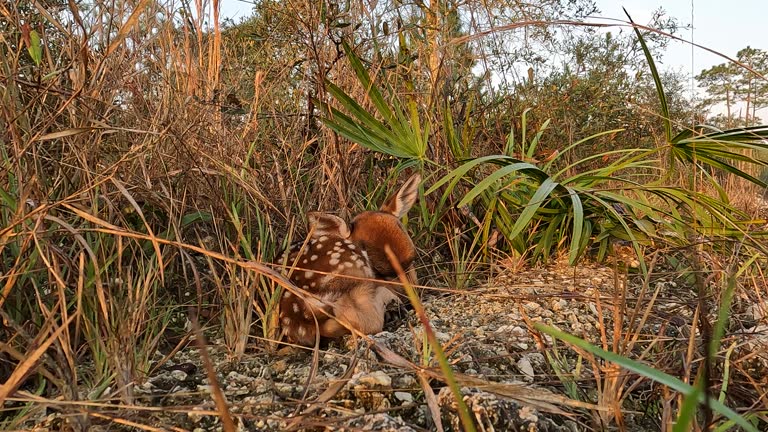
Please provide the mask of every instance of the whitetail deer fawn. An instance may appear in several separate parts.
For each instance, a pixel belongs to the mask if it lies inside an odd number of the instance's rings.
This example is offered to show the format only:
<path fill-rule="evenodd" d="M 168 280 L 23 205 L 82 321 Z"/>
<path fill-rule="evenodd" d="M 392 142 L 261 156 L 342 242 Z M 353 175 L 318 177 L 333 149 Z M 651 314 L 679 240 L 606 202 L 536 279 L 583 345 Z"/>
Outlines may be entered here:
<path fill-rule="evenodd" d="M 336 338 L 348 333 L 348 329 L 332 317 L 338 318 L 364 334 L 373 334 L 382 331 L 386 305 L 397 298 L 395 286 L 376 283 L 375 278 L 393 280 L 397 276 L 384 251 L 388 245 L 407 272 L 410 283 L 417 283 L 413 262 L 415 258 L 415 246 L 400 221 L 415 202 L 421 177 L 417 174 L 409 178 L 401 188 L 381 206 L 380 211 L 367 211 L 357 215 L 349 227 L 343 219 L 332 215 L 314 212 L 309 213 L 310 236 L 308 241 L 292 245 L 283 255 L 283 262 L 292 267 L 289 277 L 292 283 L 317 297 L 303 299 L 285 290 L 280 303 L 280 322 L 288 339 L 302 345 L 313 345 L 318 331 L 321 337 Z"/>

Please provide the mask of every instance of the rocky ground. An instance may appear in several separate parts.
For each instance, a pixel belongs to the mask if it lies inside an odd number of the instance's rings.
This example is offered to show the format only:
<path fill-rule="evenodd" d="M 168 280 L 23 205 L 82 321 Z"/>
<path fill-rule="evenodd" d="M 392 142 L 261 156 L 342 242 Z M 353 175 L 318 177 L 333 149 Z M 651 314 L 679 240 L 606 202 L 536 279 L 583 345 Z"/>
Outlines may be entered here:
<path fill-rule="evenodd" d="M 697 303 L 695 292 L 662 272 L 646 285 L 639 276 L 596 264 L 570 267 L 561 262 L 544 268 L 515 270 L 510 265 L 477 289 L 459 292 L 447 290 L 425 294 L 424 306 L 431 325 L 446 352 L 478 430 L 574 431 L 595 429 L 600 423 L 613 424 L 618 420 L 592 403 L 608 404 L 617 381 L 620 389 L 633 386 L 624 404 L 622 421 L 632 430 L 660 430 L 660 406 L 646 402 L 658 399 L 661 389 L 649 381 L 636 381 L 637 376 L 608 381 L 610 367 L 582 352 L 580 356 L 564 344 L 532 329 L 531 324 L 540 321 L 614 351 L 631 350 L 633 355 L 679 376 L 691 331 L 692 316 Z M 235 362 L 214 338 L 208 353 L 238 430 L 368 430 L 395 431 L 461 430 L 456 400 L 437 369 L 437 362 L 425 343 L 424 329 L 412 310 L 389 324 L 386 331 L 356 345 L 352 338 L 328 344 L 319 351 L 285 350 L 269 353 L 255 342 L 253 351 Z M 136 391 L 138 405 L 158 408 L 118 414 L 139 424 L 168 429 L 203 431 L 223 430 L 199 350 L 191 346 L 176 354 Z M 765 311 L 751 304 L 734 315 L 740 337 L 729 339 L 736 347 L 732 359 L 752 351 L 755 379 L 761 379 L 758 370 L 768 370 L 768 344 Z M 614 329 L 614 316 L 625 316 L 623 325 Z M 637 336 L 635 346 L 627 349 L 627 341 Z M 113 424 L 95 429 L 115 429 Z M 653 356 L 644 350 L 652 345 Z"/>

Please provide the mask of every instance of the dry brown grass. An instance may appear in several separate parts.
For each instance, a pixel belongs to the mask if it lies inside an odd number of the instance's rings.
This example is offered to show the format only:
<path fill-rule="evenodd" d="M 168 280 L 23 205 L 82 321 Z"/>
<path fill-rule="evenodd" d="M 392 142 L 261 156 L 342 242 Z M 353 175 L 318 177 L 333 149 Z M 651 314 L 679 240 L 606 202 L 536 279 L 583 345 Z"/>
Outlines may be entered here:
<path fill-rule="evenodd" d="M 288 284 L 260 263 L 271 261 L 310 210 L 333 210 L 345 218 L 383 196 L 396 161 L 349 144 L 319 124 L 314 103 L 327 100 L 325 79 L 350 90 L 352 97 L 370 103 L 339 51 L 339 33 L 331 32 L 314 2 L 295 3 L 292 10 L 271 5 L 282 35 L 298 35 L 289 43 L 275 43 L 263 33 L 274 27 L 255 28 L 251 39 L 235 29 L 222 30 L 215 15 L 208 25 L 204 11 L 143 0 L 79 8 L 76 3 L 23 1 L 0 4 L 0 252 L 0 381 L 1 423 L 20 427 L 50 405 L 73 419 L 70 425 L 83 431 L 93 422 L 115 423 L 144 430 L 157 430 L 141 422 L 141 412 L 152 407 L 138 407 L 132 390 L 159 364 L 151 359 L 160 345 L 170 339 L 178 349 L 193 338 L 201 344 L 205 333 L 220 334 L 232 358 L 240 358 L 248 348 L 272 352 L 279 334 L 276 324 L 276 286 Z M 440 55 L 460 55 L 449 50 L 444 37 L 429 27 L 419 53 L 429 59 L 423 71 L 412 63 L 398 64 L 390 83 L 423 105 L 437 141 L 443 143 L 441 84 L 448 74 Z M 468 272 L 485 264 L 475 262 L 480 252 L 460 249 L 448 234 L 423 233 L 420 239 L 428 257 L 441 246 Z M 604 384 L 601 404 L 618 406 L 631 383 L 607 369 L 595 368 L 596 381 Z M 473 127 L 481 142 L 473 151 L 498 148 L 506 130 L 491 121 L 503 116 L 496 112 Z M 613 328 L 610 342 L 604 328 L 603 343 L 621 352 L 630 351 L 639 334 L 636 328 Z M 750 273 L 743 291 L 749 301 L 766 301 L 765 275 Z M 226 430 L 235 430 L 225 400 L 209 366 L 218 411 Z M 31 60 L 26 40 L 34 29 L 44 40 L 40 65 Z M 431 159 L 446 164 L 454 162 L 446 143 L 432 147 Z M 407 364 L 429 379 L 446 379 L 436 370 Z M 372 71 L 391 66 L 391 59 L 374 59 Z M 359 17 L 371 13 L 355 3 L 347 13 Z M 200 323 L 201 333 L 184 327 L 188 318 Z M 645 312 L 617 306 L 618 315 Z M 462 384 L 478 384 L 469 377 L 459 377 Z M 734 184 L 734 196 L 748 195 Z M 467 281 L 465 274 L 444 279 Z M 762 384 L 749 382 L 750 393 Z M 604 423 L 622 421 L 606 415 Z"/>

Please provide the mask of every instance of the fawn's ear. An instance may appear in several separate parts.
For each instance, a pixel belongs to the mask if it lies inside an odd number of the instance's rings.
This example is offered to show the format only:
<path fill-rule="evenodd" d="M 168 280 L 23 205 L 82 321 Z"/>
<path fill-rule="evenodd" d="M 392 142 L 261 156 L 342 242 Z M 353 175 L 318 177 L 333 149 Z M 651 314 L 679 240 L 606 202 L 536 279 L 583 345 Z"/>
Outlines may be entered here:
<path fill-rule="evenodd" d="M 346 222 L 342 219 L 336 216 L 330 214 L 319 212 L 309 212 L 307 215 L 309 227 L 313 232 L 312 237 L 317 238 L 323 236 L 337 236 L 343 238 L 348 238 L 350 235 L 350 230 Z"/>
<path fill-rule="evenodd" d="M 418 186 L 421 181 L 421 177 L 420 174 L 413 174 L 402 186 L 396 193 L 385 201 L 380 208 L 380 211 L 392 214 L 399 219 L 405 215 L 408 212 L 415 202 L 418 196 Z"/>

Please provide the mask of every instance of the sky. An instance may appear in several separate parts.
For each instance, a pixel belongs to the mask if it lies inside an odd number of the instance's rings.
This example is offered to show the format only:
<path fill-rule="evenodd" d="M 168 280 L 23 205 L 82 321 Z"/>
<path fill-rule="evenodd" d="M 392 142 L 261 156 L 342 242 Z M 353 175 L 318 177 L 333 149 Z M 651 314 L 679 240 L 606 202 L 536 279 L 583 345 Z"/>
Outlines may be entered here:
<path fill-rule="evenodd" d="M 595 0 L 601 12 L 596 16 L 626 20 L 622 7 L 626 8 L 636 22 L 640 24 L 647 24 L 654 10 L 662 6 L 670 16 L 678 18 L 682 25 L 694 24 L 692 30 L 682 29 L 679 34 L 682 38 L 689 40 L 693 37 L 694 42 L 734 58 L 737 51 L 747 46 L 768 50 L 768 28 L 766 28 L 766 17 L 768 13 L 768 0 L 665 0 Z M 691 60 L 691 46 L 685 43 L 672 41 L 662 61 L 662 68 L 680 69 L 689 73 L 698 74 L 704 69 L 728 60 L 697 48 L 693 52 L 693 71 Z M 232 18 L 236 21 L 251 14 L 252 2 L 245 0 L 221 0 L 221 16 Z"/>
<path fill-rule="evenodd" d="M 625 0 L 595 0 L 600 11 L 593 20 L 601 22 L 597 17 L 627 20 L 622 7 L 628 11 L 637 24 L 648 24 L 654 10 L 662 6 L 669 16 L 677 18 L 682 26 L 693 26 L 679 30 L 678 36 L 723 54 L 734 58 L 739 50 L 748 46 L 768 50 L 768 26 L 765 19 L 768 14 L 768 0 Z M 714 65 L 727 62 L 727 59 L 699 48 L 691 49 L 691 45 L 683 42 L 671 41 L 662 59 L 656 59 L 661 70 L 670 69 L 695 75 Z M 231 18 L 237 23 L 240 18 L 250 16 L 253 0 L 221 0 L 221 16 Z M 764 119 L 768 110 L 761 110 Z"/>
<path fill-rule="evenodd" d="M 663 7 L 668 16 L 677 18 L 682 26 L 691 27 L 680 29 L 677 36 L 735 59 L 737 51 L 748 46 L 768 51 L 768 31 L 765 18 L 768 11 L 768 0 L 669 0 L 665 1 L 653 0 L 595 0 L 600 11 L 599 17 L 626 19 L 622 7 L 627 10 L 637 24 L 648 24 L 654 10 Z M 656 59 L 661 70 L 670 69 L 687 73 L 695 76 L 703 70 L 715 65 L 728 62 L 727 59 L 687 43 L 678 41 L 671 41 L 662 59 Z M 768 107 L 757 111 L 757 115 L 764 120 L 768 117 Z M 712 109 L 713 114 L 726 112 L 723 104 Z M 694 91 L 698 98 L 702 93 L 701 89 L 695 88 Z M 744 104 L 737 104 L 737 109 Z"/>
<path fill-rule="evenodd" d="M 647 24 L 654 10 L 662 6 L 669 16 L 677 18 L 683 26 L 693 24 L 692 30 L 680 29 L 679 36 L 687 40 L 693 39 L 695 43 L 735 58 L 737 51 L 747 46 L 768 50 L 768 30 L 766 26 L 766 18 L 768 7 L 766 0 L 681 0 L 622 0 L 618 1 L 604 0 L 596 0 L 601 17 L 625 19 L 622 6 L 628 11 L 636 23 Z M 702 70 L 728 60 L 698 48 L 693 49 L 693 68 L 691 72 L 691 45 L 682 42 L 672 41 L 662 61 L 664 67 L 679 68 L 688 73 L 699 74 Z"/>

